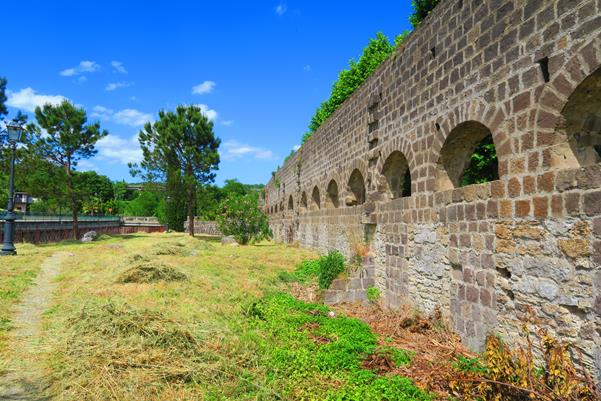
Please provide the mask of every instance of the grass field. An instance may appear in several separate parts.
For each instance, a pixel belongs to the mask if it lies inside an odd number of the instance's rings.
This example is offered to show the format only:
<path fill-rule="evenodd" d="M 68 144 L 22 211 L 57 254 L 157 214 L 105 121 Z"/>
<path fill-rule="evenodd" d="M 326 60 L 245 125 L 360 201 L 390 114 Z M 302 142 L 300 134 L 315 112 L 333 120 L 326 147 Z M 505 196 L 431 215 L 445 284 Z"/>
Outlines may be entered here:
<path fill-rule="evenodd" d="M 409 364 L 413 354 L 396 347 L 384 347 L 368 325 L 359 320 L 331 314 L 323 305 L 306 303 L 291 296 L 286 272 L 293 272 L 300 262 L 318 256 L 312 251 L 268 243 L 242 247 L 223 246 L 218 242 L 175 234 L 138 234 L 105 239 L 89 244 L 70 243 L 42 246 L 20 245 L 17 258 L 3 258 L 0 279 L 0 368 L 9 369 L 19 361 L 31 357 L 30 350 L 10 344 L 10 309 L 36 274 L 42 261 L 55 252 L 69 252 L 63 261 L 50 307 L 45 311 L 33 362 L 47 380 L 46 395 L 58 400 L 321 400 L 427 400 L 431 397 L 399 375 L 379 375 L 363 366 L 366 357 L 382 354 L 399 366 Z"/>

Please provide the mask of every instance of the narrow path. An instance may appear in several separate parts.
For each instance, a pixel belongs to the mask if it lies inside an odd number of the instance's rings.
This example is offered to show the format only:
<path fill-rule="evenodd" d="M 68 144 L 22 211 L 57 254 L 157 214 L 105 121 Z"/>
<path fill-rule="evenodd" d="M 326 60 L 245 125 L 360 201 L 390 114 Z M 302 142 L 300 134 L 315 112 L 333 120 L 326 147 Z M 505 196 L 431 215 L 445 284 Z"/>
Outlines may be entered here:
<path fill-rule="evenodd" d="M 43 261 L 39 273 L 29 289 L 23 294 L 22 301 L 13 308 L 12 322 L 13 328 L 10 334 L 9 347 L 25 357 L 19 359 L 13 358 L 9 362 L 8 373 L 0 377 L 0 401 L 16 400 L 40 401 L 48 399 L 41 396 L 44 387 L 44 379 L 35 364 L 35 360 L 38 353 L 40 332 L 43 313 L 50 305 L 53 293 L 57 285 L 55 280 L 59 273 L 62 260 L 71 254 L 64 252 L 57 252 Z"/>

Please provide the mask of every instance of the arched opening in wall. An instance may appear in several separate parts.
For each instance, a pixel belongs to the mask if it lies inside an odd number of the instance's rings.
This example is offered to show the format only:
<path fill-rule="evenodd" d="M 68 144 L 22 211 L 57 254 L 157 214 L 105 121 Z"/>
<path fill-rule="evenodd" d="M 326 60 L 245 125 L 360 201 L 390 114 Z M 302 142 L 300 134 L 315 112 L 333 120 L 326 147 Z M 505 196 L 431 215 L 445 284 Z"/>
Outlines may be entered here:
<path fill-rule="evenodd" d="M 328 183 L 327 191 L 326 204 L 326 208 L 338 208 L 339 206 L 339 198 L 338 187 L 336 181 L 332 180 Z"/>
<path fill-rule="evenodd" d="M 572 154 L 563 155 L 565 161 L 559 164 L 565 167 L 587 166 L 601 162 L 601 67 L 582 81 L 570 96 L 562 112 L 562 120 L 557 130 L 567 136 L 567 140 Z"/>
<path fill-rule="evenodd" d="M 364 203 L 366 199 L 366 192 L 363 175 L 357 168 L 351 174 L 348 184 L 350 194 L 349 195 L 346 200 L 346 205 L 351 206 L 360 205 Z"/>
<path fill-rule="evenodd" d="M 306 211 L 308 208 L 308 202 L 306 192 L 303 191 L 302 195 L 301 196 L 301 200 L 300 205 L 301 211 Z"/>
<path fill-rule="evenodd" d="M 498 168 L 498 161 L 491 131 L 484 125 L 476 121 L 468 121 L 458 125 L 449 134 L 441 150 L 437 165 L 436 178 L 436 190 L 442 191 L 468 185 L 493 181 L 499 179 Z"/>
<path fill-rule="evenodd" d="M 393 151 L 386 160 L 382 169 L 382 174 L 386 180 L 388 196 L 393 199 L 404 197 L 411 196 L 411 175 L 407 160 L 403 154 L 399 151 Z"/>
<path fill-rule="evenodd" d="M 288 210 L 293 210 L 294 208 L 294 204 L 292 195 L 290 195 L 288 201 Z"/>
<path fill-rule="evenodd" d="M 320 194 L 319 190 L 317 186 L 315 186 L 312 192 L 312 199 L 311 210 L 318 210 L 321 208 L 320 199 Z"/>

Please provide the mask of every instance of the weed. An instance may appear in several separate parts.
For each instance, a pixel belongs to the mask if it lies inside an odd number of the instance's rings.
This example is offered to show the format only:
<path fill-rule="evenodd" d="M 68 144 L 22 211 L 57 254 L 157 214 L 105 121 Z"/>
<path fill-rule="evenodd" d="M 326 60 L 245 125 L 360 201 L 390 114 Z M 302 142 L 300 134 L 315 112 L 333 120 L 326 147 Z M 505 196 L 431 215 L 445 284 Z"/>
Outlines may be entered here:
<path fill-rule="evenodd" d="M 379 300 L 381 295 L 381 291 L 376 287 L 371 287 L 367 289 L 367 298 L 371 303 L 375 303 Z"/>
<path fill-rule="evenodd" d="M 320 288 L 325 289 L 329 288 L 333 280 L 341 273 L 345 271 L 345 260 L 343 255 L 338 251 L 331 251 L 326 256 L 319 258 L 319 275 L 318 279 Z"/>
<path fill-rule="evenodd" d="M 278 274 L 279 279 L 284 282 L 293 282 L 306 283 L 319 275 L 320 267 L 320 259 L 312 259 L 310 260 L 306 260 L 300 263 L 297 267 L 295 271 L 291 273 L 285 271 Z"/>
<path fill-rule="evenodd" d="M 559 342 L 542 330 L 539 332 L 544 365 L 536 367 L 534 363 L 533 347 L 527 332 L 526 340 L 528 344 L 527 348 L 520 347 L 513 352 L 498 336 L 492 335 L 487 336 L 485 352 L 478 358 L 470 359 L 460 358 L 453 364 L 459 374 L 450 380 L 450 385 L 455 394 L 466 400 L 488 399 L 502 401 L 535 399 L 545 401 L 552 401 L 556 400 L 573 401 L 581 400 L 590 401 L 601 399 L 601 394 L 590 378 L 578 374 L 570 356 L 568 346 Z"/>
<path fill-rule="evenodd" d="M 413 385 L 411 381 L 397 376 L 382 378 L 370 370 L 362 368 L 365 358 L 375 353 L 382 353 L 390 356 L 392 363 L 405 364 L 410 362 L 410 354 L 392 347 L 378 348 L 376 338 L 369 327 L 359 320 L 342 316 L 336 317 L 329 317 L 327 308 L 319 304 L 305 303 L 285 294 L 278 293 L 264 297 L 247 308 L 246 316 L 251 319 L 251 326 L 256 329 L 257 338 L 269 338 L 269 342 L 261 341 L 260 360 L 261 365 L 270 367 L 272 379 L 283 388 L 281 393 L 301 399 L 344 400 L 384 399 L 391 400 L 428 400 L 429 396 Z"/>

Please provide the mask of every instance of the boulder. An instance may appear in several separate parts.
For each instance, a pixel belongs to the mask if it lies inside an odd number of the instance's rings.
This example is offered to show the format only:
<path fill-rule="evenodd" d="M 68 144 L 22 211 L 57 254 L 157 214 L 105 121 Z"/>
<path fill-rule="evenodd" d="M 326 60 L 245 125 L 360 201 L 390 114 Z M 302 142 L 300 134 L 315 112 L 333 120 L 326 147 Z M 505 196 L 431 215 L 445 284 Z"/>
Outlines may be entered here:
<path fill-rule="evenodd" d="M 224 245 L 228 245 L 237 246 L 238 244 L 234 237 L 232 236 L 225 236 L 221 238 L 221 244 Z"/>
<path fill-rule="evenodd" d="M 81 242 L 87 243 L 85 242 L 91 242 L 95 240 L 98 236 L 98 234 L 94 231 L 89 231 L 84 234 L 81 240 Z"/>

